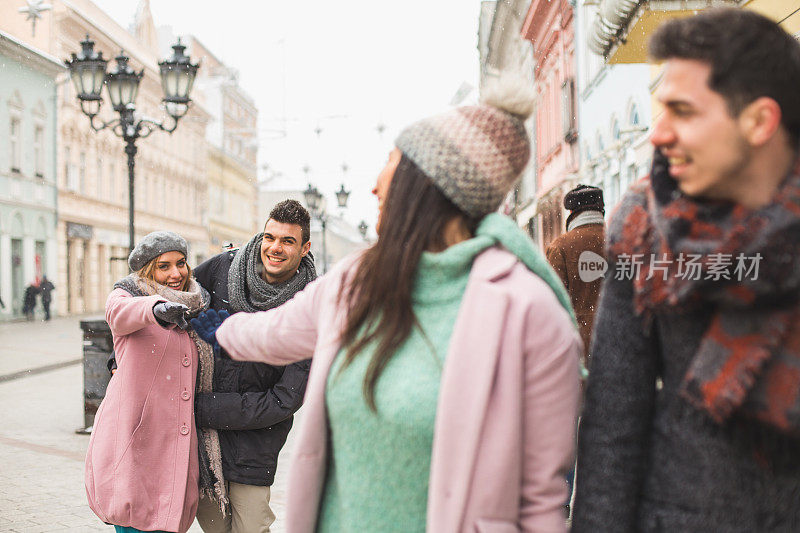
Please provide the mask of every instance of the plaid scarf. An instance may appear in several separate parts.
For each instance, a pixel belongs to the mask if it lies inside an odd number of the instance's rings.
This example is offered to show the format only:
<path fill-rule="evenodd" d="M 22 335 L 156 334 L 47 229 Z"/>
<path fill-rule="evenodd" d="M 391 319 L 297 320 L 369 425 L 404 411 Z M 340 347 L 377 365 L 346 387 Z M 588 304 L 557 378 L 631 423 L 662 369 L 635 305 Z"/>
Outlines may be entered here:
<path fill-rule="evenodd" d="M 673 314 L 696 309 L 712 309 L 712 318 L 684 378 L 680 395 L 720 425 L 736 413 L 759 420 L 785 434 L 800 436 L 800 258 L 800 159 L 796 163 L 769 204 L 753 211 L 732 203 L 692 200 L 679 192 L 676 181 L 669 176 L 667 159 L 656 152 L 651 175 L 633 186 L 615 215 L 622 224 L 622 231 L 609 236 L 609 253 L 619 272 L 620 265 L 637 265 L 632 277 L 635 311 L 649 323 L 655 313 Z"/>

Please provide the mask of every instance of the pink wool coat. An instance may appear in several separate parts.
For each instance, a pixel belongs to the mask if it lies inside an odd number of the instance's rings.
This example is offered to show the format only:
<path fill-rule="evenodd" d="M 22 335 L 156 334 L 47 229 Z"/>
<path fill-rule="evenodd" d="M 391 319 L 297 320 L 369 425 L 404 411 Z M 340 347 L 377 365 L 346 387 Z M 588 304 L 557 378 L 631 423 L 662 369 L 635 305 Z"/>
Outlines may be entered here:
<path fill-rule="evenodd" d="M 547 285 L 507 251 L 492 247 L 478 256 L 471 272 L 445 360 L 435 423 L 427 509 L 427 531 L 431 533 L 469 532 L 500 533 L 523 531 L 566 532 L 564 512 L 567 490 L 564 475 L 572 467 L 579 393 L 579 358 L 583 345 L 567 314 Z M 234 359 L 286 364 L 313 356 L 304 409 L 288 481 L 287 529 L 293 533 L 314 532 L 326 474 L 328 421 L 326 417 L 325 390 L 329 369 L 340 347 L 338 339 L 345 315 L 337 299 L 343 275 L 353 268 L 352 260 L 311 284 L 283 306 L 266 312 L 235 314 L 223 323 L 217 332 L 218 341 Z"/>
<path fill-rule="evenodd" d="M 198 355 L 196 347 L 189 334 L 176 328 L 159 326 L 151 310 L 157 302 L 166 300 L 159 296 L 134 297 L 122 289 L 114 289 L 106 302 L 106 319 L 112 331 L 118 368 L 111 380 L 97 414 L 86 457 L 85 484 L 90 507 L 100 519 L 107 523 L 149 531 L 158 530 L 183 533 L 191 526 L 198 505 L 198 446 L 193 407 Z"/>

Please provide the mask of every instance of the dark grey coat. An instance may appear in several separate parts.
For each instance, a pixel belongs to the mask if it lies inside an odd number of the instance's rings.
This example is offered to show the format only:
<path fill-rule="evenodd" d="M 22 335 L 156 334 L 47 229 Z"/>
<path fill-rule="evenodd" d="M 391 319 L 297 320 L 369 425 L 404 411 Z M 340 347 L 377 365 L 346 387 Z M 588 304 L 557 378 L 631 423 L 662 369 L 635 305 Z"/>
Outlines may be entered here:
<path fill-rule="evenodd" d="M 772 434 L 754 422 L 737 419 L 720 428 L 693 409 L 678 395 L 679 387 L 712 315 L 710 309 L 656 316 L 649 328 L 633 311 L 632 281 L 614 279 L 616 267 L 611 263 L 603 286 L 593 339 L 590 372 L 580 430 L 573 532 L 583 533 L 644 531 L 695 532 L 735 532 L 800 531 L 800 443 Z M 612 222 L 611 232 L 620 232 L 619 223 Z"/>

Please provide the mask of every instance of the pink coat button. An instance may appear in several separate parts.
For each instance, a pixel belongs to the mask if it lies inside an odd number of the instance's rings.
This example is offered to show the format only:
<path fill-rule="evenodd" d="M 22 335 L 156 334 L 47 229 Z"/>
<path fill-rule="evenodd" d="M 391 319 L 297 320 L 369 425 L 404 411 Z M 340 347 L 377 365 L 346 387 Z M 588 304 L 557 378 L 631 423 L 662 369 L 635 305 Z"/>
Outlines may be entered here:
<path fill-rule="evenodd" d="M 188 400 L 191 398 L 191 394 L 187 391 L 183 391 L 181 394 L 181 398 L 184 400 Z"/>
<path fill-rule="evenodd" d="M 182 427 L 181 425 L 180 431 L 181 435 L 188 435 L 189 433 L 189 427 L 185 425 L 183 425 Z"/>
<path fill-rule="evenodd" d="M 190 366 L 191 362 L 189 358 L 188 357 L 184 357 L 182 361 L 182 365 L 186 367 Z"/>

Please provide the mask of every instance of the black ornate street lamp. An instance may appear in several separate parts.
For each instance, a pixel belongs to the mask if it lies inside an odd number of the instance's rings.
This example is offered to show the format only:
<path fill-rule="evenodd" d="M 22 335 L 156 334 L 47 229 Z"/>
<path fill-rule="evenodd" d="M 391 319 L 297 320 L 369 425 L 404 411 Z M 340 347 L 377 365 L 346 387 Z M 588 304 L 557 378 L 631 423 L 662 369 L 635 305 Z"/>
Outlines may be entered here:
<path fill-rule="evenodd" d="M 311 211 L 312 216 L 316 216 L 321 202 L 322 196 L 319 192 L 316 187 L 314 187 L 309 183 L 306 190 L 303 192 L 305 200 L 307 205 Z"/>
<path fill-rule="evenodd" d="M 322 233 L 323 274 L 327 272 L 328 263 L 327 258 L 326 228 L 327 222 L 327 214 L 322 203 L 322 195 L 317 188 L 313 186 L 309 183 L 305 191 L 303 192 L 306 204 L 311 212 L 312 217 L 316 218 L 320 221 Z"/>
<path fill-rule="evenodd" d="M 158 129 L 171 134 L 177 127 L 178 121 L 186 114 L 192 101 L 189 97 L 199 65 L 192 63 L 179 39 L 173 50 L 172 58 L 159 63 L 162 86 L 164 93 L 163 103 L 166 111 L 172 119 L 172 124 L 167 126 L 162 122 L 136 115 L 135 101 L 144 70 L 137 72 L 128 65 L 129 59 L 122 50 L 116 58 L 116 71 L 106 73 L 107 60 L 102 57 L 102 53 L 94 50 L 94 43 L 88 36 L 81 42 L 82 50 L 78 55 L 73 53 L 71 59 L 65 61 L 70 73 L 82 111 L 90 120 L 90 125 L 94 131 L 109 129 L 124 140 L 127 157 L 129 185 L 129 253 L 134 248 L 134 176 L 135 156 L 137 152 L 136 141 L 140 138 L 145 138 Z M 101 92 L 104 84 L 113 109 L 119 114 L 119 118 L 95 124 L 95 119 L 103 103 Z"/>
<path fill-rule="evenodd" d="M 345 208 L 349 197 L 350 191 L 345 190 L 345 186 L 342 182 L 340 189 L 335 193 L 336 195 L 338 206 L 341 208 Z"/>
<path fill-rule="evenodd" d="M 368 227 L 367 223 L 363 220 L 358 224 L 358 229 L 362 236 L 362 238 L 366 239 L 366 235 L 367 233 Z"/>

